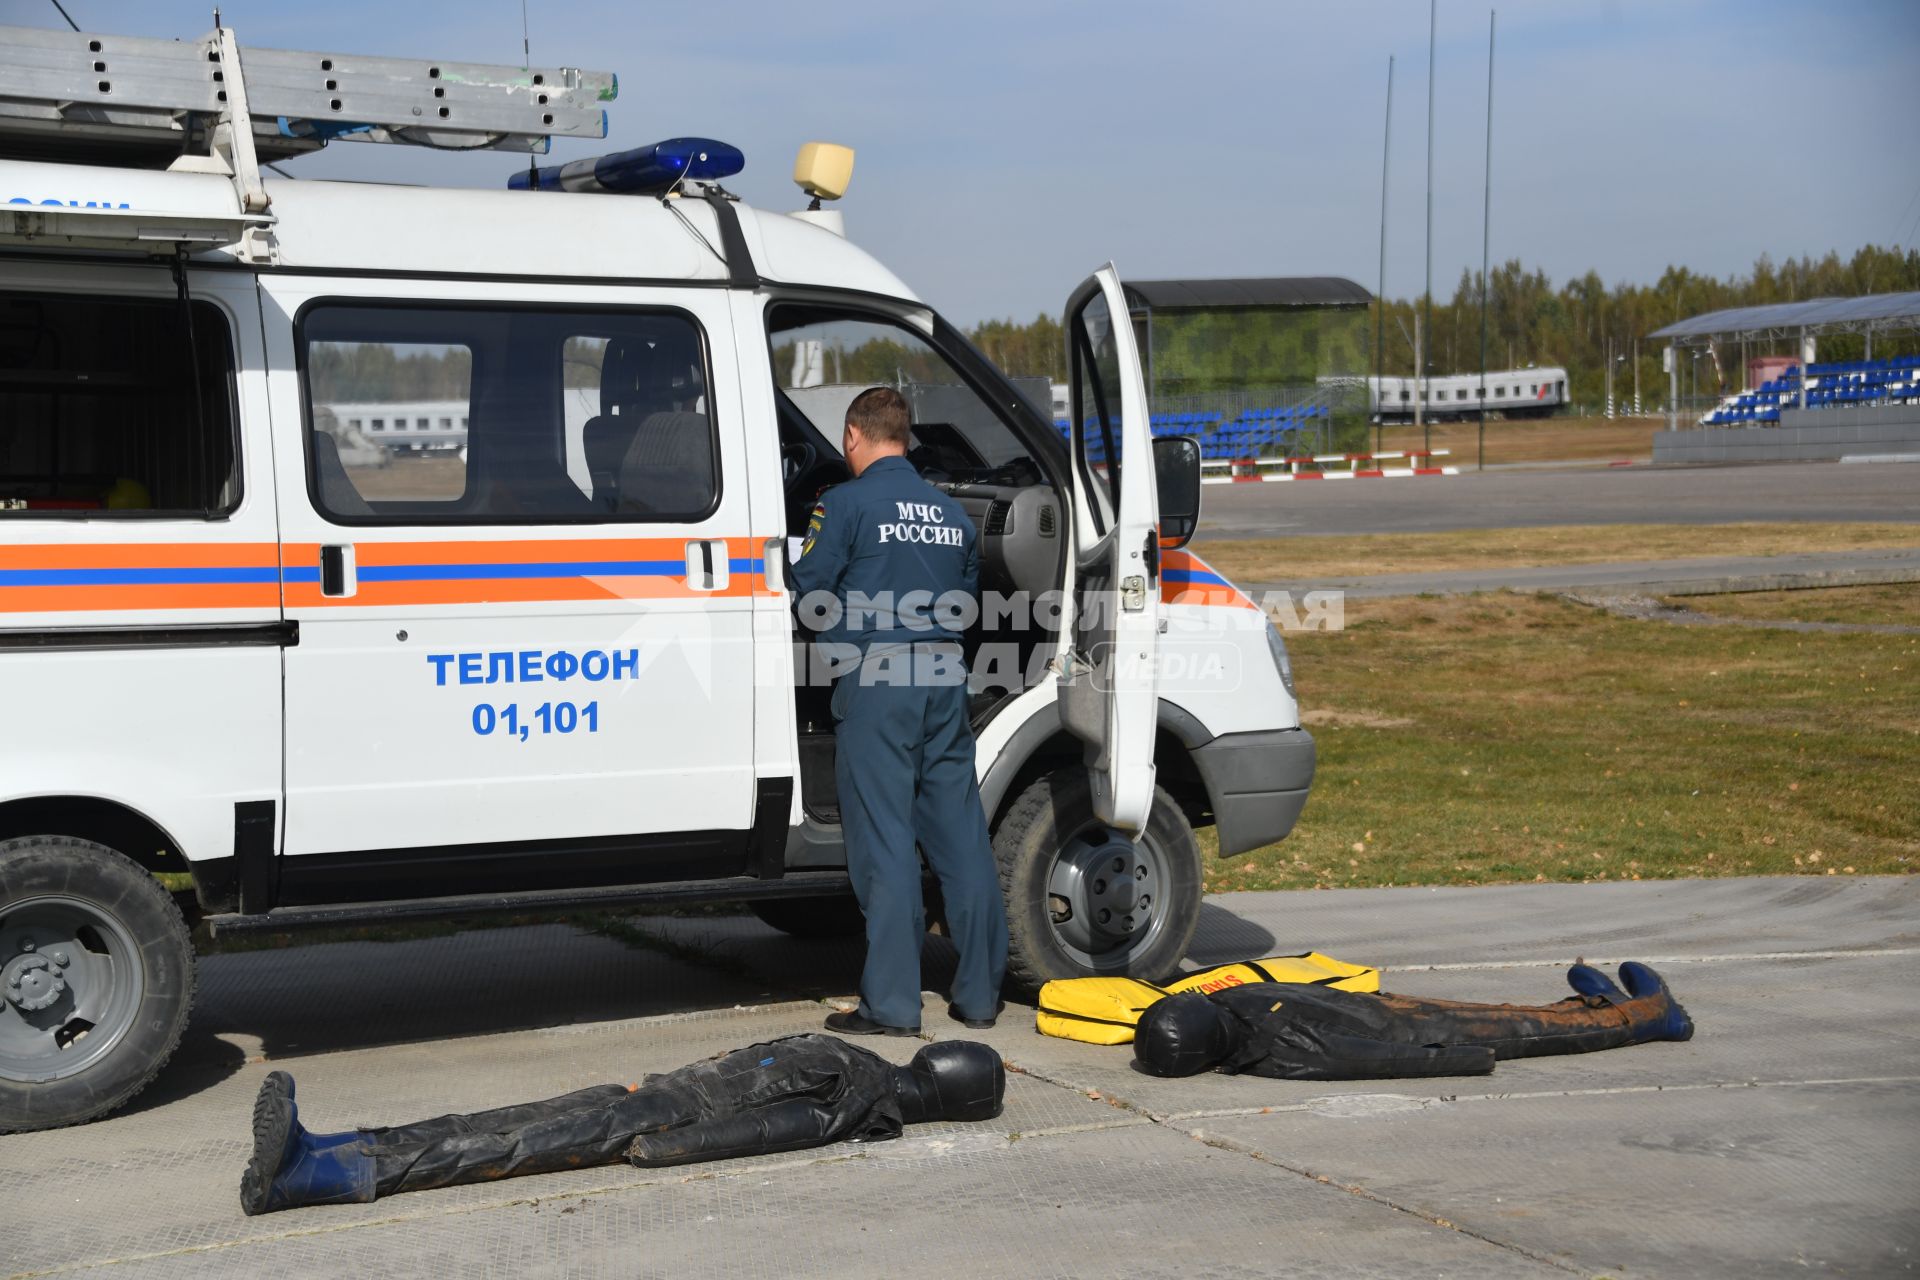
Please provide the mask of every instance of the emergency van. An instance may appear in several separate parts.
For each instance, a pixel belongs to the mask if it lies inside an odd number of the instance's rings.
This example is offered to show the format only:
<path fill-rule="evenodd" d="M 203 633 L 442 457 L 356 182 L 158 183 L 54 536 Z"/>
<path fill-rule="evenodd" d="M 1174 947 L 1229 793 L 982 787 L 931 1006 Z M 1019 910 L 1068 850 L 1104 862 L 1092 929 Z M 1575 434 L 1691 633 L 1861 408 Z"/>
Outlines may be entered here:
<path fill-rule="evenodd" d="M 1262 610 L 1182 546 L 1198 526 L 1198 449 L 1189 438 L 1154 439 L 1126 288 L 1108 266 L 1068 296 L 1069 431 L 886 268 L 847 239 L 837 210 L 852 152 L 809 143 L 795 171 L 812 207 L 793 214 L 751 209 L 720 186 L 742 157 L 698 138 L 530 172 L 551 137 L 604 136 L 611 75 L 240 48 L 229 29 L 180 43 L 0 27 L 0 713 L 11 730 L 0 750 L 0 1129 L 50 1128 L 111 1112 L 155 1076 L 183 1032 L 194 986 L 187 910 L 217 934 L 495 913 L 731 899 L 795 934 L 857 930 L 840 838 L 828 693 L 797 634 L 784 568 L 818 492 L 849 475 L 838 451 L 843 408 L 866 385 L 897 386 L 915 408 L 913 462 L 977 523 L 986 606 L 969 630 L 979 777 L 1007 897 L 1014 981 L 1173 971 L 1201 911 L 1201 827 L 1227 856 L 1285 837 L 1305 802 L 1314 764 L 1281 638 Z M 510 190 L 447 189 L 295 179 L 270 168 L 332 140 L 521 152 Z"/>

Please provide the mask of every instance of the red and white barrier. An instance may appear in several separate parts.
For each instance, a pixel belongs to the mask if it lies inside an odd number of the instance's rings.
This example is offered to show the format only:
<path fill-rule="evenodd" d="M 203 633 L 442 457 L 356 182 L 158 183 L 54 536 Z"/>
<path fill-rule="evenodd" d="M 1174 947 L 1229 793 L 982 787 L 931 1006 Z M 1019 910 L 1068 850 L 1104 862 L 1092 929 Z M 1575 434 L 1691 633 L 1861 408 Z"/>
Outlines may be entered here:
<path fill-rule="evenodd" d="M 1434 459 L 1451 455 L 1448 449 L 1393 452 L 1322 455 L 1276 458 L 1250 457 L 1202 462 L 1202 484 L 1281 482 L 1301 480 L 1381 478 L 1458 475 L 1458 466 L 1432 464 Z M 1383 466 L 1386 462 L 1404 462 L 1411 465 Z M 1330 469 L 1337 464 L 1345 464 L 1345 469 Z"/>

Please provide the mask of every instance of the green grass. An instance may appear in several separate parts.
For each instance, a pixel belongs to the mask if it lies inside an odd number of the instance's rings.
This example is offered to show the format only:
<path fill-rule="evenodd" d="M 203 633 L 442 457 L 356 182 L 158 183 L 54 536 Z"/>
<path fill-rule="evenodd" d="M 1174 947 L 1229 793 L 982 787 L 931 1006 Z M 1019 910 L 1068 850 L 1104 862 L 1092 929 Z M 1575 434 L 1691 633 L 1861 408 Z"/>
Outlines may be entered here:
<path fill-rule="evenodd" d="M 1911 873 L 1920 859 L 1920 636 L 1689 627 L 1626 619 L 1552 598 L 1503 595 L 1349 601 L 1346 632 L 1290 635 L 1302 705 L 1318 717 L 1319 773 L 1296 833 L 1277 846 L 1205 864 L 1207 890 L 1559 881 L 1757 874 Z"/>

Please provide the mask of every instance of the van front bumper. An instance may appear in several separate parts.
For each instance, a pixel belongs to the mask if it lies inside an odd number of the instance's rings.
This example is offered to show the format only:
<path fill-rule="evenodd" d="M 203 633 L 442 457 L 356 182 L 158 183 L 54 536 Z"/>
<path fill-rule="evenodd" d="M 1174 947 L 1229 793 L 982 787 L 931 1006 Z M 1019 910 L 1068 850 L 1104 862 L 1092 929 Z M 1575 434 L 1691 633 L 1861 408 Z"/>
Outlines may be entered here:
<path fill-rule="evenodd" d="M 1221 855 L 1233 855 L 1278 841 L 1290 833 L 1304 807 L 1315 770 L 1316 756 L 1314 740 L 1306 730 L 1297 728 L 1222 735 L 1192 749 L 1191 755 L 1209 794 Z"/>

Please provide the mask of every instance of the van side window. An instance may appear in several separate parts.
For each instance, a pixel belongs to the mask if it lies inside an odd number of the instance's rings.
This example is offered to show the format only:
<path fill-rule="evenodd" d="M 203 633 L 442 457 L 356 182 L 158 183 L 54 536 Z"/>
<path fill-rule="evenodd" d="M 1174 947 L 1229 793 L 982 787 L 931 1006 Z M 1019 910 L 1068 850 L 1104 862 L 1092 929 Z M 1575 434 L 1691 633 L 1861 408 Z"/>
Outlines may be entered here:
<path fill-rule="evenodd" d="M 679 312 L 391 305 L 342 302 L 311 305 L 299 318 L 298 333 L 307 410 L 309 486 L 318 510 L 337 523 L 357 525 L 686 521 L 704 518 L 718 503 L 719 477 L 703 334 L 691 317 Z"/>
<path fill-rule="evenodd" d="M 220 518 L 237 508 L 241 494 L 233 391 L 234 356 L 229 326 L 221 310 L 207 301 L 192 302 L 192 329 L 182 322 L 181 304 L 173 299 L 77 296 L 0 291 L 0 518 Z"/>

